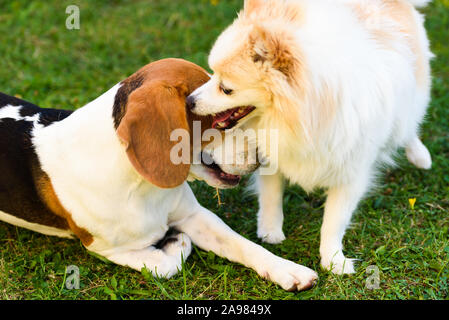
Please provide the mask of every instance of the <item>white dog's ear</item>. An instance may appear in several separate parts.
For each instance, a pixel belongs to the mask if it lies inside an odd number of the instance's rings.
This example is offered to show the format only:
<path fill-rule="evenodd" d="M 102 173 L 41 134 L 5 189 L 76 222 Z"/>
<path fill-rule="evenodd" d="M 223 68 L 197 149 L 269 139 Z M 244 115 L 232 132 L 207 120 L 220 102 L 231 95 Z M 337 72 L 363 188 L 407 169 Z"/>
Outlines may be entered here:
<path fill-rule="evenodd" d="M 254 63 L 268 64 L 273 68 L 288 76 L 292 74 L 299 62 L 297 54 L 293 51 L 295 48 L 293 39 L 290 39 L 290 36 L 284 33 L 274 31 L 270 31 L 261 26 L 255 25 L 250 37 L 251 56 Z"/>

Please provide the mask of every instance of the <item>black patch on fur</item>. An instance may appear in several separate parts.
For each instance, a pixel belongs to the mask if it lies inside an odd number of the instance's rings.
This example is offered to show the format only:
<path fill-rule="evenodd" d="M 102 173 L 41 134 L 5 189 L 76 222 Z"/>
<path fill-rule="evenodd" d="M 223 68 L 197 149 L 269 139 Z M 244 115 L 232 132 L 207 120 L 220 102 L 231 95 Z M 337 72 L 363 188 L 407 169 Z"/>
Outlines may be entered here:
<path fill-rule="evenodd" d="M 115 128 L 117 129 L 126 112 L 126 107 L 128 100 L 130 94 L 141 86 L 144 80 L 143 74 L 136 73 L 130 77 L 125 80 L 121 82 L 121 86 L 117 92 L 115 98 L 113 109 L 113 117 Z"/>
<path fill-rule="evenodd" d="M 21 107 L 19 113 L 23 117 L 31 117 L 37 114 L 40 114 L 39 122 L 37 123 L 47 126 L 54 122 L 57 122 L 64 119 L 70 115 L 73 111 L 68 110 L 56 109 L 51 109 L 41 108 L 31 103 L 15 97 L 11 96 L 5 94 L 0 92 L 0 108 L 9 105 L 14 106 Z"/>
<path fill-rule="evenodd" d="M 158 249 L 162 249 L 169 244 L 177 241 L 176 234 L 177 236 L 180 232 L 175 229 L 172 228 L 168 230 L 168 231 L 163 238 L 163 239 L 160 240 L 153 246 Z"/>
<path fill-rule="evenodd" d="M 42 170 L 38 158 L 31 140 L 31 132 L 34 126 L 33 121 L 19 120 L 8 118 L 0 118 L 0 211 L 29 222 L 66 230 L 70 228 L 65 219 L 54 214 L 45 204 L 38 194 L 36 181 L 45 174 Z M 0 93 L 0 110 L 8 105 L 20 108 L 19 114 L 24 117 L 39 114 L 40 118 L 39 123 L 45 126 L 64 119 L 70 115 L 72 111 L 49 109 L 44 109 L 23 100 Z"/>

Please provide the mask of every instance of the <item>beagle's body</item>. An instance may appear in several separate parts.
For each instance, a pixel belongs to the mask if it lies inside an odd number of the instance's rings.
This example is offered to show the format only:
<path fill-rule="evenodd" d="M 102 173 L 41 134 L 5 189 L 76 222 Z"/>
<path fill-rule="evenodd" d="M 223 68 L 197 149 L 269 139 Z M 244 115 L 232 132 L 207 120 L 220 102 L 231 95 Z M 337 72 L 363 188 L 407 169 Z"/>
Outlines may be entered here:
<path fill-rule="evenodd" d="M 13 224 L 46 234 L 67 237 L 72 237 L 67 221 L 53 213 L 43 202 L 39 194 L 36 184 L 47 179 L 47 175 L 42 171 L 38 157 L 32 145 L 31 136 L 34 129 L 38 127 L 45 127 L 70 115 L 71 111 L 43 109 L 22 100 L 0 93 L 0 167 L 2 174 L 0 178 L 0 219 Z"/>
<path fill-rule="evenodd" d="M 45 234 L 66 237 L 78 237 L 87 249 L 105 257 L 113 262 L 139 270 L 145 266 L 155 275 L 169 277 L 181 269 L 183 258 L 187 258 L 191 250 L 190 239 L 200 247 L 254 269 L 262 276 L 270 279 L 286 289 L 299 290 L 310 287 L 316 279 L 316 273 L 309 269 L 278 257 L 234 232 L 217 217 L 198 203 L 186 181 L 189 173 L 215 186 L 226 187 L 235 182 L 203 165 L 172 164 L 168 156 L 175 142 L 170 141 L 170 132 L 180 128 L 190 130 L 194 116 L 186 114 L 185 97 L 210 78 L 205 71 L 192 63 L 176 59 L 166 59 L 148 65 L 126 80 L 115 86 L 95 100 L 74 112 L 39 108 L 24 101 L 0 94 L 0 167 L 2 171 L 0 178 L 0 220 Z M 182 232 L 160 249 L 155 247 L 171 226 Z M 210 119 L 202 118 L 203 126 L 210 127 Z"/>

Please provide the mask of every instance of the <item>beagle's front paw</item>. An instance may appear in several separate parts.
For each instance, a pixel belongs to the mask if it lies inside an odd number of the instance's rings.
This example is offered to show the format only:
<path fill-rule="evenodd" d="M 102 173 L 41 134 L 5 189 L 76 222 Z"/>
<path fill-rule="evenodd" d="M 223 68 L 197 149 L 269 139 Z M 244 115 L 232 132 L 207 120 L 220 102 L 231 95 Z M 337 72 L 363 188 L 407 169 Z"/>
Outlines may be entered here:
<path fill-rule="evenodd" d="M 169 238 L 167 242 L 162 249 L 167 255 L 174 257 L 178 257 L 179 259 L 186 260 L 191 253 L 192 248 L 191 241 L 190 237 L 184 233 L 179 233 Z"/>
<path fill-rule="evenodd" d="M 318 276 L 316 272 L 306 267 L 281 258 L 277 258 L 277 260 L 270 269 L 270 270 L 263 272 L 262 276 L 267 279 L 276 283 L 281 286 L 284 290 L 291 291 L 301 291 L 309 289 L 313 287 L 316 283 L 318 279 Z"/>

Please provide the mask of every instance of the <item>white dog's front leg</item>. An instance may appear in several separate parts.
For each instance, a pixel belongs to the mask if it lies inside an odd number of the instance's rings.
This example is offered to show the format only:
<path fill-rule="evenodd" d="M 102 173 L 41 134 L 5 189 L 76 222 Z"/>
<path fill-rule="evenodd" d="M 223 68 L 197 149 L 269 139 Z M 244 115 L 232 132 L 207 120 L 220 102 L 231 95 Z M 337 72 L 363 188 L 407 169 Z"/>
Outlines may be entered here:
<path fill-rule="evenodd" d="M 283 223 L 283 193 L 284 183 L 282 175 L 278 173 L 278 174 L 267 176 L 261 175 L 258 172 L 257 177 L 257 187 L 259 195 L 258 229 L 257 233 L 259 238 L 261 238 L 264 242 L 272 244 L 278 244 L 285 240 L 285 236 L 282 229 Z"/>
<path fill-rule="evenodd" d="M 356 208 L 358 203 L 364 195 L 369 183 L 369 178 L 365 179 L 360 179 L 355 183 L 348 185 L 329 189 L 327 199 L 325 206 L 323 222 L 321 229 L 321 241 L 320 246 L 321 264 L 324 269 L 329 270 L 336 274 L 348 274 L 355 273 L 353 259 L 346 259 L 343 253 L 343 247 L 342 242 L 346 229 L 350 223 L 353 212 Z"/>
<path fill-rule="evenodd" d="M 280 285 L 283 289 L 291 291 L 308 289 L 313 286 L 318 276 L 313 270 L 276 256 L 265 249 L 241 236 L 228 227 L 224 222 L 211 212 L 199 206 L 197 212 L 180 221 L 176 224 L 176 228 L 185 233 L 191 238 L 194 243 L 204 250 L 211 251 L 220 256 L 254 269 L 259 275 L 272 281 Z"/>

